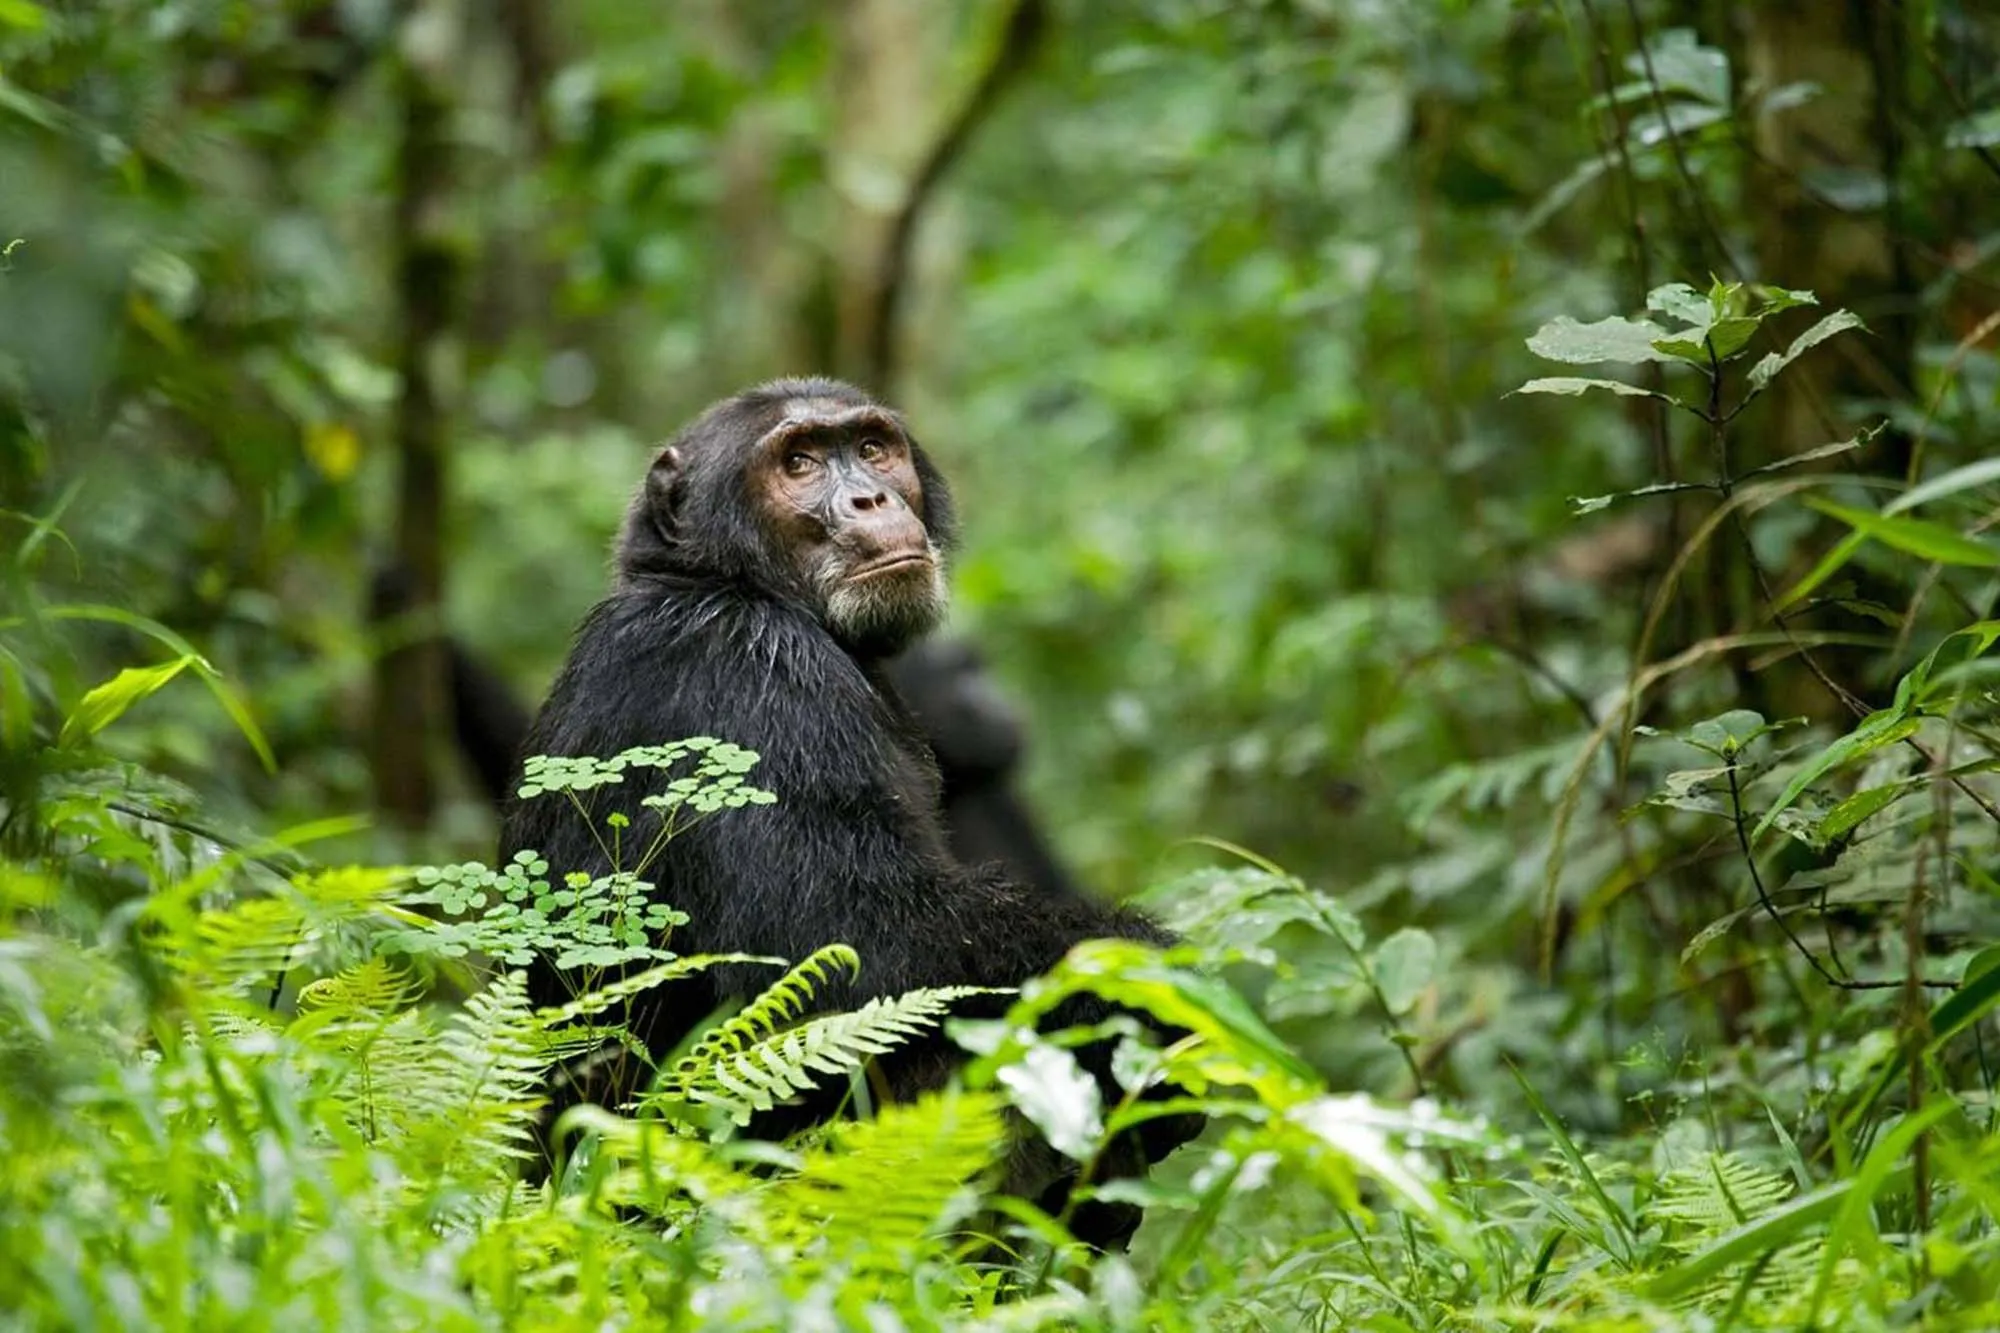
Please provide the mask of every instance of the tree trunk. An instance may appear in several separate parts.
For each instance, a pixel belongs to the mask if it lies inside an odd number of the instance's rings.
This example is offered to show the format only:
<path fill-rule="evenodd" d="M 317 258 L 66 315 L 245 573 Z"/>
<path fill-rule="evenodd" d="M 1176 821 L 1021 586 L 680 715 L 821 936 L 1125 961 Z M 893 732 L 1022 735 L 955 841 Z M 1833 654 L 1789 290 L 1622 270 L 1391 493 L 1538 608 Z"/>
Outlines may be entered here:
<path fill-rule="evenodd" d="M 451 169 L 448 81 L 463 44 L 463 17 L 452 0 L 420 2 L 404 28 L 398 71 L 405 127 L 395 166 L 392 240 L 401 320 L 396 362 L 401 381 L 392 440 L 398 466 L 393 557 L 406 597 L 405 630 L 377 660 L 370 756 L 379 807 L 396 824 L 415 828 L 428 821 L 435 803 L 434 759 L 447 719 L 445 648 L 437 630 L 443 583 L 442 519 L 446 483 L 447 421 L 455 298 L 463 264 L 447 232 Z"/>

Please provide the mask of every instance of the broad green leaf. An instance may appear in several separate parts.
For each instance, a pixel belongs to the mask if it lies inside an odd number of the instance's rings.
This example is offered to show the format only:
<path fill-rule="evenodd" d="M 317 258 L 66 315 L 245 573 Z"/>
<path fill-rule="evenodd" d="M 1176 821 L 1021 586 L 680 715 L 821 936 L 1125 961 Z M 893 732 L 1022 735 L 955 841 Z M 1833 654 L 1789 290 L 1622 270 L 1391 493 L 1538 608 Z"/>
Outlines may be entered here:
<path fill-rule="evenodd" d="M 1718 755 L 1732 754 L 1763 735 L 1782 728 L 1785 723 L 1768 724 L 1760 713 L 1749 709 L 1738 709 L 1695 723 L 1684 736 L 1687 741 L 1696 747 Z"/>
<path fill-rule="evenodd" d="M 149 667 L 126 668 L 110 680 L 88 691 L 67 718 L 61 731 L 60 744 L 69 747 L 97 734 L 136 703 L 161 689 L 199 659 L 191 655 L 185 655 L 172 661 Z"/>
<path fill-rule="evenodd" d="M 1529 350 L 1544 358 L 1571 364 L 1621 363 L 1628 364 L 1670 361 L 1675 359 L 1655 350 L 1654 340 L 1667 336 L 1667 331 L 1648 321 L 1612 317 L 1585 325 L 1568 316 L 1560 316 L 1543 326 L 1527 342 Z"/>
<path fill-rule="evenodd" d="M 1941 564 L 2000 569 L 2000 549 L 1940 524 L 1926 520 L 1869 512 L 1815 496 L 1805 499 L 1808 506 L 1848 524 L 1858 533 L 1910 554 Z"/>
<path fill-rule="evenodd" d="M 1771 379 L 1807 351 L 1842 331 L 1865 327 L 1860 318 L 1849 310 L 1839 310 L 1825 316 L 1797 337 L 1783 353 L 1771 353 L 1760 360 L 1748 375 L 1749 394 L 1753 396 L 1765 388 Z"/>
<path fill-rule="evenodd" d="M 1759 318 L 1733 317 L 1717 321 L 1709 330 L 1708 342 L 1717 359 L 1729 359 L 1744 348 L 1757 331 L 1761 322 Z"/>
<path fill-rule="evenodd" d="M 1951 675 L 1986 653 L 2000 638 L 2000 621 L 1986 619 L 1945 636 L 1899 684 L 1896 703 L 1921 709 L 1936 702 L 1941 691 L 1956 691 Z M 1942 674 L 1947 678 L 1934 684 L 1934 678 Z"/>
<path fill-rule="evenodd" d="M 1679 406 L 1678 400 L 1668 395 L 1620 381 L 1597 378 L 1571 377 L 1550 377 L 1530 380 L 1517 388 L 1514 393 L 1543 393 L 1575 396 L 1591 390 L 1605 390 L 1622 396 L 1655 398 Z"/>
<path fill-rule="evenodd" d="M 1088 1160 L 1095 1153 L 1104 1132 L 1100 1096 L 1096 1081 L 1083 1071 L 1070 1051 L 1039 1041 L 1028 1048 L 1022 1059 L 998 1069 L 995 1079 L 1006 1089 L 1009 1100 L 1047 1139 L 1051 1146 L 1076 1161 Z"/>
<path fill-rule="evenodd" d="M 1389 1131 L 1400 1126 L 1399 1117 L 1378 1107 L 1361 1095 L 1324 1095 L 1291 1109 L 1287 1117 L 1352 1165 L 1401 1198 L 1412 1209 L 1434 1223 L 1447 1220 L 1441 1210 L 1441 1202 L 1421 1159 L 1402 1150 Z"/>
<path fill-rule="evenodd" d="M 0 0 L 0 25 L 38 32 L 46 26 L 46 14 L 41 6 L 28 0 Z"/>
<path fill-rule="evenodd" d="M 1415 928 L 1405 928 L 1388 937 L 1375 951 L 1372 970 L 1386 1006 L 1392 1014 L 1400 1015 L 1408 1010 L 1432 981 L 1437 953 L 1435 940 L 1428 932 Z"/>

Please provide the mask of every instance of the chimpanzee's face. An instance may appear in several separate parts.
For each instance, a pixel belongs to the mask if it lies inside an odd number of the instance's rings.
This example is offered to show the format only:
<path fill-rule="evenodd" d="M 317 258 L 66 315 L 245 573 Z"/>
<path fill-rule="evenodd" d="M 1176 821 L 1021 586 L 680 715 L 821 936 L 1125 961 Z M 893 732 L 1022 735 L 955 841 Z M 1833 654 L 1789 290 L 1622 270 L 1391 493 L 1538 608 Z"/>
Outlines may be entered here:
<path fill-rule="evenodd" d="M 841 638 L 859 646 L 897 646 L 929 630 L 942 615 L 946 602 L 942 555 L 923 522 L 924 492 L 914 447 L 895 416 L 880 407 L 801 398 L 787 404 L 782 418 L 756 442 L 744 463 L 743 477 L 761 527 L 818 600 L 827 625 Z"/>

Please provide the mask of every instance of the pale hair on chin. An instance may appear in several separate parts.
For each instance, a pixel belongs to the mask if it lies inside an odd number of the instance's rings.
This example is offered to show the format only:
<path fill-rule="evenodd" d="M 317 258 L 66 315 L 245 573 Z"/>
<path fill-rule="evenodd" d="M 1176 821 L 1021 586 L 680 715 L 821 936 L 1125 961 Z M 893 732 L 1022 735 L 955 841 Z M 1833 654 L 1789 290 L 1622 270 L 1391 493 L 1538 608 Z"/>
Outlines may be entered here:
<path fill-rule="evenodd" d="M 874 580 L 860 584 L 841 582 L 828 591 L 826 598 L 826 620 L 836 632 L 854 639 L 885 637 L 915 637 L 934 627 L 944 616 L 948 595 L 942 561 L 934 558 L 926 580 Z"/>

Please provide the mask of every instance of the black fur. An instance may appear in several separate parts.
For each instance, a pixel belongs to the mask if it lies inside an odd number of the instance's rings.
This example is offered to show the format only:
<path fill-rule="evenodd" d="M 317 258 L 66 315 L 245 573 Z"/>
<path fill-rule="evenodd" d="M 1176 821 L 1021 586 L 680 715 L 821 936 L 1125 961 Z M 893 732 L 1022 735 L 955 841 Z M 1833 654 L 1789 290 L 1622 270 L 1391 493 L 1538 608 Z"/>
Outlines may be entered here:
<path fill-rule="evenodd" d="M 1081 898 L 1084 893 L 1065 870 L 1011 783 L 1024 746 L 1025 728 L 972 643 L 961 638 L 933 637 L 921 641 L 887 663 L 887 673 L 935 757 L 942 783 L 942 813 L 952 853 L 966 866 L 998 865 L 1010 879 L 1059 898 Z"/>
<path fill-rule="evenodd" d="M 744 481 L 744 453 L 799 399 L 867 405 L 860 391 L 830 380 L 781 380 L 714 406 L 671 443 L 675 466 L 652 473 L 625 520 L 613 593 L 590 612 L 525 746 L 528 754 L 610 756 L 632 746 L 712 734 L 762 755 L 751 781 L 776 793 L 778 804 L 722 812 L 673 840 L 647 874 L 663 897 L 691 918 L 670 943 L 681 954 L 731 950 L 798 959 L 833 941 L 853 945 L 863 961 L 859 979 L 821 997 L 832 1008 L 929 985 L 1016 985 L 1053 965 L 1078 940 L 1113 935 L 1167 944 L 1169 934 L 1143 916 L 1025 887 L 994 871 L 967 871 L 953 855 L 940 813 L 939 773 L 914 723 L 888 683 L 883 662 L 901 644 L 843 645 L 756 519 Z M 595 837 L 561 799 L 515 801 L 505 818 L 500 857 L 533 847 L 556 872 L 609 870 Z M 663 1055 L 718 1004 L 761 988 L 776 972 L 737 967 L 643 999 L 634 1027 L 655 1055 Z M 943 1082 L 958 1059 L 941 1036 L 882 1062 L 891 1092 L 902 1097 Z M 615 806 L 633 820 L 625 845 L 645 843 L 653 816 L 639 805 L 656 773 L 640 769 L 600 795 L 599 817 Z M 945 481 L 911 442 L 923 488 L 922 519 L 936 545 L 948 548 L 954 528 Z M 1137 1220 L 1130 1209 L 1078 1214 L 1099 1244 L 1120 1244 Z M 1088 996 L 1056 1015 L 1057 1024 L 1095 1021 L 1108 1011 Z M 532 980 L 544 1002 L 566 997 L 563 980 L 544 967 Z M 1148 1137 L 1147 1155 L 1157 1157 L 1194 1127 Z M 1107 1079 L 1102 1051 L 1086 1062 Z"/>

